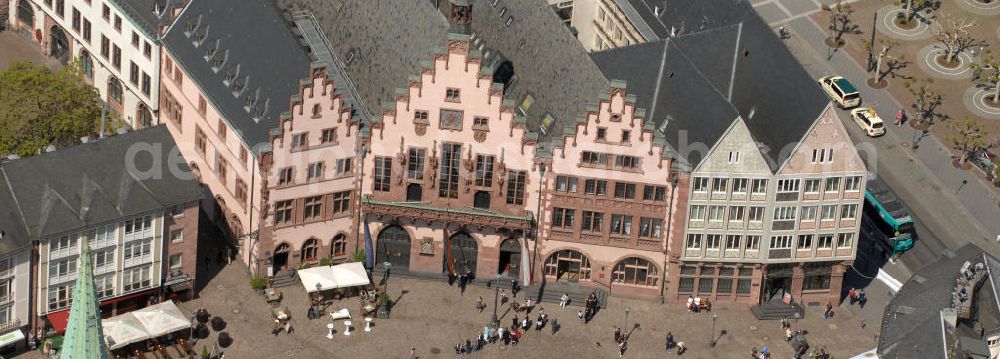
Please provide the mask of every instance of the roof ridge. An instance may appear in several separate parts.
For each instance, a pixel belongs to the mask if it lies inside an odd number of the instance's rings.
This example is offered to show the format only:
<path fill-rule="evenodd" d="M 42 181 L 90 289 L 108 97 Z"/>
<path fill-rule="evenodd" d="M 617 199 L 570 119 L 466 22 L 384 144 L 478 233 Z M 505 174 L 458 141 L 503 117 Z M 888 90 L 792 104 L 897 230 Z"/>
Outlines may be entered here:
<path fill-rule="evenodd" d="M 739 49 L 742 37 L 742 29 L 743 23 L 739 22 L 737 30 L 737 37 L 734 45 L 732 66 L 728 92 L 727 99 L 732 103 L 732 93 L 734 85 L 736 72 Z"/>

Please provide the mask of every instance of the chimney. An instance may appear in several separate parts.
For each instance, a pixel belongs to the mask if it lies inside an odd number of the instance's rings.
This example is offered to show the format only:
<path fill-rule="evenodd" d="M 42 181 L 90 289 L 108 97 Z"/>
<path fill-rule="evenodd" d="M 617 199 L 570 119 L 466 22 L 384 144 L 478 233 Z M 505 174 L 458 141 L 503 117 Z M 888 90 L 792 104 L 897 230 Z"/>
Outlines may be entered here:
<path fill-rule="evenodd" d="M 470 34 L 470 26 L 472 18 L 472 5 L 470 0 L 449 0 L 449 4 L 450 8 L 448 14 L 450 26 L 453 33 L 466 34 Z"/>

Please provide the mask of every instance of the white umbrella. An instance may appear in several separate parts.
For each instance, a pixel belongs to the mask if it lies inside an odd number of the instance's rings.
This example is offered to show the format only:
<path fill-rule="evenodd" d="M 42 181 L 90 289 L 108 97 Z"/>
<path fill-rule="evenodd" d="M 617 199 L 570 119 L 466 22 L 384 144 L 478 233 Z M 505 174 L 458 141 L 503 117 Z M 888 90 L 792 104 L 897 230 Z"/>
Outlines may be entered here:
<path fill-rule="evenodd" d="M 110 349 L 117 349 L 124 346 L 150 338 L 150 336 L 142 325 L 130 312 L 119 316 L 103 320 L 102 325 L 106 343 Z"/>
<path fill-rule="evenodd" d="M 142 325 L 151 337 L 157 337 L 192 327 L 191 322 L 176 306 L 171 299 L 167 301 L 131 312 Z"/>

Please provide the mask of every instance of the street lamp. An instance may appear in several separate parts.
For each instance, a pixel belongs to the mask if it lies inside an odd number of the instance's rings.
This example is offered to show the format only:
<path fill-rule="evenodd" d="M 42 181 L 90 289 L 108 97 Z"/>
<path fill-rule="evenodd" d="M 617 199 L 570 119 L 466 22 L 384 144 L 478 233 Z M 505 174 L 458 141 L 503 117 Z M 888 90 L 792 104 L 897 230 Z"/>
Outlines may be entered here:
<path fill-rule="evenodd" d="M 801 315 L 799 312 L 795 312 L 794 315 L 796 330 L 799 330 L 798 322 L 801 317 Z"/>
<path fill-rule="evenodd" d="M 495 284 L 494 282 L 495 292 L 494 309 L 492 318 L 492 322 L 491 322 L 493 326 L 498 326 L 499 324 L 498 313 L 497 315 L 498 303 L 499 281 L 502 276 L 498 273 L 496 275 Z"/>
<path fill-rule="evenodd" d="M 716 322 L 718 318 L 717 314 L 713 313 L 712 318 L 713 322 L 712 331 L 712 337 L 710 343 L 710 347 L 714 348 L 715 347 L 717 342 L 716 333 L 715 328 L 716 330 Z"/>
<path fill-rule="evenodd" d="M 359 188 L 360 188 L 359 194 L 358 205 L 358 225 L 355 246 L 355 253 L 359 250 L 360 239 L 362 235 L 360 226 L 364 225 L 363 220 L 362 205 L 362 195 L 360 195 L 364 192 L 363 185 L 364 175 L 364 171 L 366 152 L 366 148 L 364 144 L 362 144 L 359 152 L 361 161 L 359 165 L 360 169 Z M 371 271 L 370 267 L 368 270 Z"/>

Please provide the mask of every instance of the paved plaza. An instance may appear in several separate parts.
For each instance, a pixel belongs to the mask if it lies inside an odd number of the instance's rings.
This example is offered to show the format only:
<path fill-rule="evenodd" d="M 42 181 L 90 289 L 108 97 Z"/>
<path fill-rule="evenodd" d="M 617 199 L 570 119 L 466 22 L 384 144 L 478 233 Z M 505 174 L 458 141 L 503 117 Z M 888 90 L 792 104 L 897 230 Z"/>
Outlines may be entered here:
<path fill-rule="evenodd" d="M 271 335 L 272 320 L 269 305 L 249 287 L 245 268 L 234 263 L 220 272 L 208 285 L 200 298 L 180 305 L 183 311 L 192 311 L 203 305 L 211 314 L 224 318 L 228 324 L 226 329 L 234 338 L 234 343 L 225 350 L 226 358 L 327 358 L 332 357 L 405 358 L 413 346 L 421 358 L 453 357 L 455 344 L 480 332 L 492 314 L 493 291 L 484 287 L 470 286 L 463 297 L 457 287 L 450 287 L 445 283 L 390 277 L 389 292 L 399 303 L 388 320 L 377 320 L 373 332 L 363 332 L 363 324 L 355 324 L 357 330 L 349 336 L 343 335 L 343 321 L 337 321 L 335 339 L 326 339 L 328 319 L 306 320 L 307 305 L 305 290 L 300 286 L 282 288 L 285 296 L 284 303 L 292 313 L 293 334 Z M 636 358 L 675 357 L 675 353 L 664 353 L 663 342 L 668 330 L 691 349 L 682 356 L 689 358 L 727 358 L 746 357 L 754 346 L 768 344 L 775 358 L 791 358 L 791 347 L 784 339 L 777 321 L 756 321 L 748 309 L 716 307 L 713 312 L 689 313 L 680 305 L 662 305 L 658 302 L 611 297 L 607 309 L 601 311 L 590 324 L 584 324 L 576 318 L 577 306 L 560 309 L 557 305 L 543 304 L 550 317 L 558 320 L 562 328 L 554 335 L 547 329 L 540 332 L 529 330 L 517 348 L 494 344 L 472 355 L 487 358 L 514 356 L 533 358 L 610 358 L 618 353 L 612 336 L 615 326 L 625 326 L 625 309 L 630 307 L 629 326 L 634 326 L 625 356 Z M 876 322 L 863 329 L 854 308 L 837 309 L 835 319 L 823 320 L 819 308 L 811 308 L 797 326 L 808 331 L 809 342 L 815 346 L 826 346 L 836 358 L 847 358 L 874 347 Z M 328 309 L 349 308 L 355 323 L 362 323 L 356 297 L 334 302 Z M 712 314 L 718 315 L 717 330 L 724 332 L 715 349 L 708 348 L 712 330 Z M 478 295 L 491 305 L 479 314 L 474 307 Z M 196 345 L 198 352 L 205 343 L 212 343 L 218 334 L 214 332 Z M 512 314 L 501 311 L 503 324 L 510 326 Z"/>
<path fill-rule="evenodd" d="M 29 61 L 36 64 L 40 64 L 55 70 L 61 69 L 63 66 L 56 60 L 43 54 L 39 46 L 27 38 L 12 31 L 2 31 L 0 34 L 0 70 L 5 70 L 13 61 Z"/>

